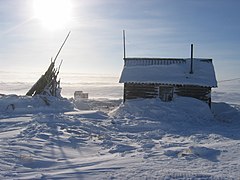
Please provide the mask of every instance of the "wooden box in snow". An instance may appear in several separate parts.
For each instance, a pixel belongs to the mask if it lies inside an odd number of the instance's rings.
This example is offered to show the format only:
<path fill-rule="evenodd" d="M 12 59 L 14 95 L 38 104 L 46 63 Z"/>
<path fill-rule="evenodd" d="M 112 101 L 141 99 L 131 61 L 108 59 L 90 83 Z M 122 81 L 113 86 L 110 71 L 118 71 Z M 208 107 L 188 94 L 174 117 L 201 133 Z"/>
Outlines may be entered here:
<path fill-rule="evenodd" d="M 77 100 L 84 99 L 88 99 L 88 93 L 83 93 L 83 91 L 75 91 L 74 94 L 74 99 Z"/>

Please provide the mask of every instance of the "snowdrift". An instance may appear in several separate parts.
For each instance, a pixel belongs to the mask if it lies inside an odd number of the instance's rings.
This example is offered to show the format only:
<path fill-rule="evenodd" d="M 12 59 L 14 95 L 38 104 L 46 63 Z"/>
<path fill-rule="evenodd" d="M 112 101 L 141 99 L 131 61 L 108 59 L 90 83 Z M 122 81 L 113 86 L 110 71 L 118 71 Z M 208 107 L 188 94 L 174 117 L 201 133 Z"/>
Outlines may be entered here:
<path fill-rule="evenodd" d="M 71 111 L 74 109 L 74 105 L 64 98 L 58 98 L 51 96 L 38 95 L 31 97 L 32 96 L 27 96 L 7 95 L 3 95 L 1 96 L 0 97 L 0 113 L 5 114 L 3 113 L 20 114 L 18 113 L 23 114 L 45 112 L 62 112 Z"/>
<path fill-rule="evenodd" d="M 169 124 L 174 123 L 179 125 L 184 124 L 184 125 L 188 124 L 192 125 L 193 124 L 208 124 L 212 121 L 214 121 L 213 115 L 208 105 L 201 101 L 193 98 L 185 97 L 177 97 L 174 101 L 170 102 L 164 102 L 159 99 L 143 99 L 129 100 L 122 104 L 117 108 L 108 114 L 113 118 L 118 119 L 122 119 L 151 120 L 164 122 Z"/>

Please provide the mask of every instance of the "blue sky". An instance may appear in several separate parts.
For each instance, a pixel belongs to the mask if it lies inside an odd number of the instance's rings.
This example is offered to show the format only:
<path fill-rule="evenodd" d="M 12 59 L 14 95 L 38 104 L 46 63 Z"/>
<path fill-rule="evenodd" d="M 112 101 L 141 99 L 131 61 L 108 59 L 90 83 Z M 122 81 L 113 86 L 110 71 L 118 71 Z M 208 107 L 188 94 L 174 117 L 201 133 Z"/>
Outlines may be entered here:
<path fill-rule="evenodd" d="M 33 0 L 0 0 L 0 71 L 29 72 L 43 72 L 49 66 L 50 58 L 55 56 L 69 30 L 71 30 L 71 34 L 59 57 L 59 63 L 61 59 L 64 59 L 63 65 L 61 71 L 64 72 L 98 74 L 110 74 L 119 75 L 123 66 L 122 29 L 126 30 L 127 57 L 163 57 L 186 58 L 190 56 L 190 44 L 194 43 L 194 56 L 213 59 L 218 80 L 220 80 L 240 77 L 240 71 L 238 70 L 240 66 L 240 13 L 239 9 L 240 5 L 240 1 L 236 0 L 120 0 L 71 0 L 71 9 L 69 21 L 62 27 L 54 30 L 48 27 L 44 26 L 40 20 L 34 16 Z M 55 11 L 53 8 L 52 12 L 54 15 Z"/>

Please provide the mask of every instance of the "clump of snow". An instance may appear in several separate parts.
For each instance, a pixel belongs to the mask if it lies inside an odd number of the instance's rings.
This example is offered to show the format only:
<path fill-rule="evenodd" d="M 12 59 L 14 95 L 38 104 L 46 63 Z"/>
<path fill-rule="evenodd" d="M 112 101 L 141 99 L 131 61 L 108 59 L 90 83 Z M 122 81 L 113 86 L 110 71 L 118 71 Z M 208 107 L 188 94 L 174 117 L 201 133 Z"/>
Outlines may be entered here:
<path fill-rule="evenodd" d="M 97 119 L 104 119 L 108 118 L 108 115 L 102 111 L 92 110 L 86 110 L 86 111 L 75 109 L 75 111 L 71 112 L 65 112 L 64 114 L 68 115 L 72 115 L 76 116 L 80 118 L 84 118 Z"/>
<path fill-rule="evenodd" d="M 235 104 L 233 105 L 222 102 L 218 102 L 220 103 L 213 103 L 212 110 L 214 114 L 216 120 L 224 122 L 234 122 L 239 123 L 240 110 L 240 106 Z"/>
<path fill-rule="evenodd" d="M 210 148 L 203 146 L 191 146 L 187 148 L 176 148 L 173 150 L 168 150 L 164 151 L 164 153 L 165 155 L 170 157 L 183 159 L 192 160 L 198 158 L 206 159 L 213 162 L 218 162 L 218 156 L 222 153 L 220 152 L 222 151 L 211 148 Z"/>
<path fill-rule="evenodd" d="M 26 114 L 30 113 L 47 112 L 60 112 L 71 111 L 74 109 L 74 105 L 71 102 L 64 98 L 59 98 L 51 96 L 38 95 L 31 97 L 32 96 L 27 96 L 7 95 L 4 95 L 0 96 L 0 113 L 11 113 L 15 114 L 17 113 Z"/>
<path fill-rule="evenodd" d="M 199 146 L 190 146 L 189 149 L 190 152 L 195 155 L 202 158 L 207 159 L 211 161 L 217 162 L 218 161 L 217 157 L 222 153 L 220 152 L 222 151 L 211 148 L 209 148 L 202 146 L 203 147 Z"/>
<path fill-rule="evenodd" d="M 110 116 L 116 119 L 149 119 L 154 120 L 171 123 L 173 122 L 178 123 L 187 123 L 185 122 L 194 123 L 198 123 L 202 124 L 214 120 L 213 115 L 208 105 L 201 101 L 194 98 L 184 97 L 177 97 L 174 101 L 168 102 L 164 102 L 159 99 L 140 99 L 128 100 L 124 103 L 123 103 L 117 108 L 109 113 Z"/>
<path fill-rule="evenodd" d="M 82 110 L 90 110 L 91 108 L 90 107 L 87 98 L 86 100 L 84 99 L 78 99 L 80 100 L 75 100 L 73 101 L 77 109 Z"/>
<path fill-rule="evenodd" d="M 98 99 L 77 99 L 79 100 L 70 99 L 73 104 L 74 104 L 77 109 L 82 110 L 99 110 L 103 111 L 108 112 L 113 109 L 117 107 L 122 101 L 121 99 L 115 100 L 112 99 L 112 100 L 104 98 L 100 98 Z"/>
<path fill-rule="evenodd" d="M 135 150 L 136 148 L 134 146 L 124 145 L 119 144 L 113 147 L 113 148 L 109 150 L 109 153 L 120 153 L 128 151 Z"/>

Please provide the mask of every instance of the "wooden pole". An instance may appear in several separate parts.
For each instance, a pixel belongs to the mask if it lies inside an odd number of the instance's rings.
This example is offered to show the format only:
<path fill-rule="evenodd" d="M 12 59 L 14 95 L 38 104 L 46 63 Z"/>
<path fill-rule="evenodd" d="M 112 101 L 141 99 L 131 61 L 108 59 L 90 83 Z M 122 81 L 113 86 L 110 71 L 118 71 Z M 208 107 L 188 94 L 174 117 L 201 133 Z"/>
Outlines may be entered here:
<path fill-rule="evenodd" d="M 69 32 L 65 39 L 58 52 L 54 59 L 53 63 L 55 63 L 56 60 L 60 52 L 68 38 L 71 32 L 70 30 Z"/>
<path fill-rule="evenodd" d="M 123 30 L 123 54 L 124 52 L 123 57 L 124 61 L 126 57 L 126 50 L 125 45 L 126 47 L 125 38 L 125 30 Z"/>
<path fill-rule="evenodd" d="M 190 74 L 193 74 L 193 44 L 191 44 L 191 63 Z"/>

